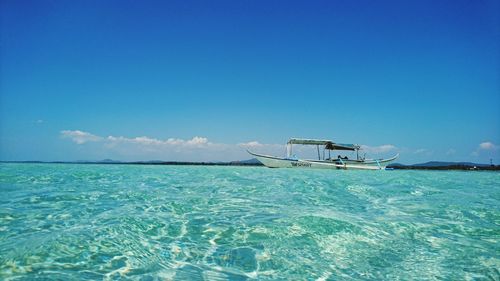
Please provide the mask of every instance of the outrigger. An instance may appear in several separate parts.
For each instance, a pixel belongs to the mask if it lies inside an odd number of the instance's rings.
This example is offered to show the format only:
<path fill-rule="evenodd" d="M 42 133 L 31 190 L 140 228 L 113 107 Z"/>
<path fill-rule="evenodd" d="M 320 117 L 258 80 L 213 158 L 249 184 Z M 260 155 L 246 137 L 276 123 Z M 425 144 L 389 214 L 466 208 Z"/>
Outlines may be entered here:
<path fill-rule="evenodd" d="M 256 159 L 266 166 L 272 168 L 309 168 L 332 169 L 353 169 L 376 170 L 380 170 L 385 169 L 385 165 L 394 160 L 400 155 L 398 154 L 388 159 L 368 159 L 359 156 L 359 152 L 361 146 L 354 144 L 344 144 L 336 143 L 330 140 L 303 139 L 297 138 L 291 138 L 286 145 L 287 157 L 278 157 L 255 153 L 247 150 L 248 153 L 256 157 Z M 318 158 L 317 160 L 307 159 L 299 159 L 293 156 L 293 144 L 308 145 L 315 145 L 317 148 Z M 356 159 L 350 159 L 347 157 L 342 157 L 339 155 L 335 158 L 331 158 L 331 151 L 335 150 L 344 151 L 356 151 Z M 321 158 L 320 147 L 323 147 L 323 153 Z M 326 151 L 328 151 L 328 157 L 326 157 Z"/>

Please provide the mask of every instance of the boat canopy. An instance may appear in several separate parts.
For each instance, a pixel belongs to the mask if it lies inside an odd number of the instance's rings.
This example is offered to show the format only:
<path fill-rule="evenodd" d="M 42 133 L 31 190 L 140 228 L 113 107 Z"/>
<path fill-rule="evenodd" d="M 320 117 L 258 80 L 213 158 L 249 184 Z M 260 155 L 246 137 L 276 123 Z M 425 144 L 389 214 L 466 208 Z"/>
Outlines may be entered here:
<path fill-rule="evenodd" d="M 359 145 L 351 144 L 342 144 L 334 143 L 333 141 L 329 140 L 306 139 L 304 139 L 292 138 L 286 143 L 288 144 L 292 144 L 313 145 L 324 145 L 325 149 L 330 150 L 349 150 L 353 151 L 361 149 Z"/>
<path fill-rule="evenodd" d="M 325 145 L 325 149 L 330 150 L 348 150 L 353 151 L 361 149 L 359 145 L 351 144 L 345 144 L 331 143 L 333 144 L 329 144 Z"/>
<path fill-rule="evenodd" d="M 309 139 L 305 139 L 291 138 L 288 142 L 288 144 L 294 144 L 313 145 L 325 145 L 329 143 L 334 143 L 330 140 L 325 140 Z"/>

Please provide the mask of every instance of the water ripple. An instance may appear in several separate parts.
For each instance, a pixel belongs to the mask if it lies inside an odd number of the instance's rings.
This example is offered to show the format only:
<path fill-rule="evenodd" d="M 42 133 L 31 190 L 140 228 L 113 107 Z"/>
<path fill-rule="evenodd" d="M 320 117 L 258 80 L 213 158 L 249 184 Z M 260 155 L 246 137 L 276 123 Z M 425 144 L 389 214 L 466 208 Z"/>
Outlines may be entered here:
<path fill-rule="evenodd" d="M 0 164 L 0 269 L 0 279 L 111 280 L 248 280 L 252 279 L 277 280 L 500 280 L 500 251 L 500 177 L 499 173 L 399 171 L 387 172 L 299 170 L 229 167 L 31 164 Z"/>

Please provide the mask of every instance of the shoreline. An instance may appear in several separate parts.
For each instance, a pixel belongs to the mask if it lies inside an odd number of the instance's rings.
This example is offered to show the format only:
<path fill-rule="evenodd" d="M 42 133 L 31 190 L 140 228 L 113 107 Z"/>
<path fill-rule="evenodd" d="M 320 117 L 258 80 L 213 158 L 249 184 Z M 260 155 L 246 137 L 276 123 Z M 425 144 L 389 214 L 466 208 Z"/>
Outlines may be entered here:
<path fill-rule="evenodd" d="M 0 163 L 7 163 L 30 164 L 79 164 L 96 165 L 100 164 L 107 165 L 159 165 L 182 166 L 265 166 L 261 163 L 242 163 L 237 161 L 231 162 L 198 162 L 176 161 L 112 161 L 114 162 L 106 161 L 0 161 Z"/>
<path fill-rule="evenodd" d="M 155 165 L 178 166 L 237 166 L 260 167 L 264 167 L 263 163 L 259 163 L 249 160 L 244 161 L 218 162 L 200 162 L 178 161 L 0 161 L 0 163 L 36 164 L 77 164 L 96 165 L 100 164 L 109 165 Z M 398 170 L 451 170 L 474 171 L 500 171 L 500 165 L 474 164 L 476 165 L 458 164 L 431 166 L 427 166 L 424 164 L 405 165 L 401 164 L 389 164 L 387 168 Z"/>

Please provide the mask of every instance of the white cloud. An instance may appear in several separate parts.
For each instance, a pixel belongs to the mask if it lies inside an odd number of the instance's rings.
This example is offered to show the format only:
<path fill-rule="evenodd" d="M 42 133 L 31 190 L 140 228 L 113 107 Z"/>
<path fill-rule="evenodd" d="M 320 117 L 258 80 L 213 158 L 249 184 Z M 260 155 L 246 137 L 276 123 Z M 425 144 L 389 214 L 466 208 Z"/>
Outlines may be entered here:
<path fill-rule="evenodd" d="M 140 136 L 142 137 L 137 137 L 130 139 L 125 138 L 121 137 L 122 140 L 123 138 L 126 142 L 127 141 L 134 143 L 146 145 L 160 145 L 164 143 L 160 140 L 154 138 L 150 138 L 145 136 Z"/>
<path fill-rule="evenodd" d="M 262 144 L 257 141 L 249 141 L 251 142 L 241 143 L 237 144 L 242 147 L 261 147 L 264 145 Z"/>
<path fill-rule="evenodd" d="M 381 153 L 385 153 L 398 150 L 397 149 L 397 147 L 391 144 L 384 144 L 386 145 L 374 146 L 361 145 L 361 149 L 368 153 L 374 153 L 376 154 Z"/>
<path fill-rule="evenodd" d="M 483 142 L 479 144 L 479 149 L 484 150 L 497 150 L 499 146 L 487 141 L 488 142 Z"/>
<path fill-rule="evenodd" d="M 103 158 L 109 158 L 129 161 L 158 159 L 161 160 L 184 161 L 227 161 L 253 158 L 246 151 L 246 149 L 259 153 L 278 156 L 284 156 L 286 152 L 284 144 L 269 144 L 261 143 L 256 140 L 234 144 L 210 142 L 207 137 L 197 136 L 190 139 L 171 138 L 163 139 L 159 139 L 146 136 L 133 137 L 117 136 L 110 135 L 106 137 L 97 136 L 87 132 L 76 130 L 66 130 L 61 132 L 62 137 L 67 138 L 80 145 L 89 142 L 93 142 L 101 145 L 101 147 L 87 146 L 88 153 L 95 155 L 95 151 L 99 151 Z M 399 150 L 395 145 L 386 144 L 379 146 L 363 146 L 363 149 L 369 154 L 373 154 L 389 152 Z M 305 158 L 316 157 L 316 149 L 309 146 L 299 146 L 293 147 L 293 153 Z"/>
<path fill-rule="evenodd" d="M 65 138 L 69 138 L 73 141 L 78 144 L 83 144 L 87 142 L 94 142 L 102 140 L 102 138 L 98 136 L 94 135 L 90 133 L 78 130 L 64 130 L 60 132 L 62 137 Z"/>
<path fill-rule="evenodd" d="M 455 155 L 456 154 L 456 150 L 452 148 L 450 149 L 446 152 L 446 155 Z"/>
<path fill-rule="evenodd" d="M 471 151 L 471 155 L 475 157 L 482 157 L 480 156 L 488 157 L 492 157 L 492 156 L 497 154 L 500 147 L 500 146 L 489 141 L 485 141 L 485 142 L 480 143 L 477 147 L 472 153 Z"/>
<path fill-rule="evenodd" d="M 285 150 L 285 145 L 283 144 L 264 144 L 257 141 L 249 141 L 251 142 L 246 142 L 237 144 L 237 147 L 242 148 L 246 150 L 250 150 L 254 152 L 279 156 L 284 156 Z M 298 146 L 294 147 L 294 151 L 298 151 L 302 147 Z"/>
<path fill-rule="evenodd" d="M 414 152 L 414 154 L 421 154 L 428 153 L 428 150 L 424 148 L 419 148 L 421 149 L 416 149 Z"/>
<path fill-rule="evenodd" d="M 208 144 L 208 139 L 203 137 L 196 136 L 192 138 L 192 139 L 185 142 L 185 145 L 192 146 L 202 146 Z"/>
<path fill-rule="evenodd" d="M 133 138 L 129 138 L 121 136 L 117 137 L 113 136 L 109 136 L 102 140 L 106 141 L 110 145 L 121 143 L 128 143 L 141 145 L 146 146 L 173 146 L 196 147 L 202 147 L 211 144 L 207 138 L 196 136 L 189 140 L 185 140 L 181 139 L 171 138 L 164 140 L 162 140 L 145 136 L 137 137 Z"/>
<path fill-rule="evenodd" d="M 248 156 L 245 151 L 236 145 L 209 142 L 208 138 L 197 136 L 186 140 L 178 138 L 158 139 L 145 136 L 134 137 L 114 136 L 101 137 L 90 133 L 78 130 L 65 130 L 60 132 L 61 137 L 70 139 L 74 142 L 80 145 L 89 142 L 101 143 L 107 155 L 114 155 L 113 157 L 122 159 L 125 157 L 128 159 L 141 160 L 155 159 L 201 161 L 210 160 L 226 160 L 243 159 Z"/>

